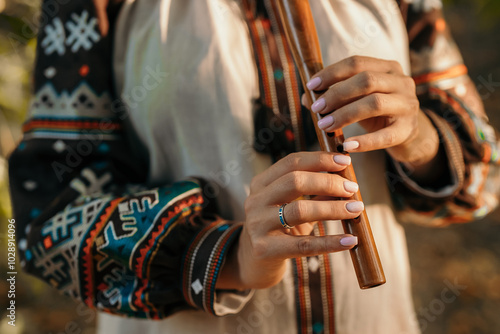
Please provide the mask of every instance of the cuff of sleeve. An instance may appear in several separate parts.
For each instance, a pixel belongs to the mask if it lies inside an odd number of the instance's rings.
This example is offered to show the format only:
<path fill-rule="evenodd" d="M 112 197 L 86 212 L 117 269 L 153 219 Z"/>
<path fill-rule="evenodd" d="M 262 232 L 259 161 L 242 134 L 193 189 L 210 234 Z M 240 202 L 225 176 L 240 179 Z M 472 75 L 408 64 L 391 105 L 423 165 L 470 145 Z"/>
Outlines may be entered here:
<path fill-rule="evenodd" d="M 462 150 L 458 137 L 449 124 L 443 119 L 431 111 L 423 109 L 424 113 L 428 116 L 438 132 L 440 143 L 447 159 L 449 172 L 449 181 L 447 185 L 432 189 L 421 186 L 415 181 L 411 177 L 402 163 L 396 161 L 389 157 L 400 180 L 405 186 L 408 189 L 417 195 L 432 199 L 445 199 L 456 195 L 462 187 L 464 182 L 465 166 Z"/>
<path fill-rule="evenodd" d="M 188 247 L 188 250 L 184 261 L 182 273 L 183 277 L 183 292 L 185 300 L 193 307 L 204 310 L 209 313 L 219 316 L 238 312 L 246 303 L 251 297 L 252 291 L 235 292 L 223 291 L 216 298 L 215 287 L 218 276 L 225 259 L 226 252 L 237 238 L 242 228 L 242 224 L 228 224 L 220 220 L 214 222 L 198 233 L 192 242 Z"/>

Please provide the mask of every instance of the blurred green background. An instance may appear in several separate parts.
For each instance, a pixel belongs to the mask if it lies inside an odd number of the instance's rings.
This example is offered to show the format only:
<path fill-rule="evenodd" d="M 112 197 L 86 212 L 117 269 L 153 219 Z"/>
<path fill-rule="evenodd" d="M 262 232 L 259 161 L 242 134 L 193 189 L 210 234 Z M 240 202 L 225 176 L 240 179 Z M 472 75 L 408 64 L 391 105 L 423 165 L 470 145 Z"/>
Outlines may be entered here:
<path fill-rule="evenodd" d="M 425 334 L 439 334 L 500 333 L 500 241 L 500 210 L 479 222 L 442 229 L 431 229 L 410 225 L 405 226 L 407 233 L 411 260 L 414 298 L 417 314 L 422 329 Z M 6 225 L 11 213 L 8 191 L 6 158 L 13 149 L 20 138 L 20 127 L 25 117 L 30 95 L 30 79 L 35 53 L 35 35 L 39 1 L 25 0 L 0 0 L 0 248 L 3 255 L 6 250 Z M 500 0 L 447 0 L 445 4 L 445 15 L 469 68 L 469 73 L 483 97 L 483 101 L 493 124 L 500 130 Z M 16 327 L 7 326 L 5 312 L 7 306 L 6 255 L 0 258 L 0 270 L 2 277 L 0 284 L 0 334 L 14 333 L 45 334 L 73 333 L 90 334 L 95 332 L 95 320 L 92 313 L 87 313 L 78 305 L 38 280 L 23 273 L 17 275 L 16 303 L 17 307 Z M 443 303 L 441 295 L 451 282 L 464 287 L 452 303 Z M 486 81 L 498 83 L 496 87 L 481 86 Z"/>

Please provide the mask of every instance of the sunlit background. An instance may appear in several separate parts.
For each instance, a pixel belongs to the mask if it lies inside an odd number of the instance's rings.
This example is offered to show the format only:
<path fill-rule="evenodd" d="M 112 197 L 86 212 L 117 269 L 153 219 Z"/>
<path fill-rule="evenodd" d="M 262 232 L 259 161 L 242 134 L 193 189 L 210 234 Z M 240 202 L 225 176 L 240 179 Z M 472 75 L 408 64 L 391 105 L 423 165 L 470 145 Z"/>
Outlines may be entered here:
<path fill-rule="evenodd" d="M 421 328 L 425 334 L 463 334 L 500 333 L 500 210 L 482 221 L 438 230 L 406 225 L 412 268 L 413 289 L 415 305 Z M 40 2 L 28 0 L 0 0 L 0 250 L 0 254 L 7 254 L 6 233 L 7 219 L 12 217 L 8 192 L 6 159 L 20 138 L 20 127 L 26 114 L 30 93 L 30 79 L 35 53 L 37 18 Z M 445 2 L 445 14 L 454 36 L 461 49 L 471 77 L 476 84 L 493 124 L 500 129 L 500 0 L 451 0 Z M 6 272 L 7 257 L 2 255 L 0 259 L 0 316 L 0 333 L 58 334 L 63 333 L 91 334 L 95 332 L 95 315 L 41 282 L 23 273 L 17 274 L 16 305 L 16 327 L 9 326 L 5 314 L 8 306 Z M 455 300 L 445 303 L 442 298 L 443 290 L 454 284 L 458 286 Z"/>

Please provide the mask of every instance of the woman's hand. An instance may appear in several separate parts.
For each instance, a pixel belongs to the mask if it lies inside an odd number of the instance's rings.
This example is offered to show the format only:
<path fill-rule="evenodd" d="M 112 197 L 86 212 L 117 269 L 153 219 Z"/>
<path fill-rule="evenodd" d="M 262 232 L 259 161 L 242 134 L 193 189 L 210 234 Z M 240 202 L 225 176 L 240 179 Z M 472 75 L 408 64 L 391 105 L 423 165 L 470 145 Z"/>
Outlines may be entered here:
<path fill-rule="evenodd" d="M 323 254 L 351 249 L 357 243 L 357 239 L 351 235 L 331 235 L 319 237 L 310 235 L 316 221 L 326 220 L 356 218 L 364 208 L 363 203 L 347 199 L 358 190 L 358 185 L 337 175 L 323 172 L 338 172 L 350 164 L 350 157 L 323 152 L 303 152 L 292 154 L 282 159 L 252 180 L 249 196 L 245 203 L 246 220 L 238 242 L 228 257 L 217 283 L 218 288 L 231 289 L 264 288 L 273 286 L 281 280 L 285 270 L 286 259 L 291 258 Z M 289 203 L 284 209 L 284 216 L 288 225 L 295 226 L 291 229 L 285 229 L 280 223 L 278 214 L 279 208 L 283 203 Z M 293 201 L 302 195 L 319 195 L 314 199 Z M 332 197 L 345 198 L 345 200 L 332 199 Z"/>
<path fill-rule="evenodd" d="M 367 134 L 345 139 L 344 150 L 350 152 L 361 152 L 384 149 L 397 161 L 410 163 L 416 166 L 425 164 L 433 159 L 438 152 L 439 142 L 437 132 L 431 122 L 420 109 L 413 79 L 404 74 L 402 68 L 398 62 L 359 56 L 353 56 L 325 68 L 314 76 L 306 86 L 312 91 L 326 91 L 312 106 L 303 101 L 309 109 L 322 115 L 330 114 L 318 122 L 319 127 L 327 132 L 332 132 L 347 125 L 358 122 L 366 130 Z M 425 150 L 420 148 L 423 141 L 427 144 Z"/>

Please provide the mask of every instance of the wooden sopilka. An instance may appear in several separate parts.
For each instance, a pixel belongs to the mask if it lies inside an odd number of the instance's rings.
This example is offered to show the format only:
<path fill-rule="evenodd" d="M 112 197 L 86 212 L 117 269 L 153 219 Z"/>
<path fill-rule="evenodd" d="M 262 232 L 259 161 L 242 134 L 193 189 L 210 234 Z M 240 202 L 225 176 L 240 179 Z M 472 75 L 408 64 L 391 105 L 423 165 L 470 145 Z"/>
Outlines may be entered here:
<path fill-rule="evenodd" d="M 322 95 L 307 89 L 306 84 L 316 73 L 323 69 L 323 64 L 320 47 L 310 5 L 308 0 L 273 0 L 279 11 L 279 18 L 283 26 L 306 93 L 309 103 L 313 103 Z M 358 218 L 342 220 L 344 232 L 358 237 L 358 244 L 350 252 L 360 288 L 367 289 L 384 284 L 386 280 L 367 216 L 365 209 Z M 321 115 L 311 112 L 312 117 L 319 142 L 323 151 L 343 153 L 343 145 L 344 137 L 341 129 L 331 133 L 326 133 L 317 126 L 317 122 L 321 119 Z M 354 168 L 350 165 L 338 174 L 347 179 L 356 182 Z M 362 201 L 359 189 L 352 198 L 358 201 Z"/>

